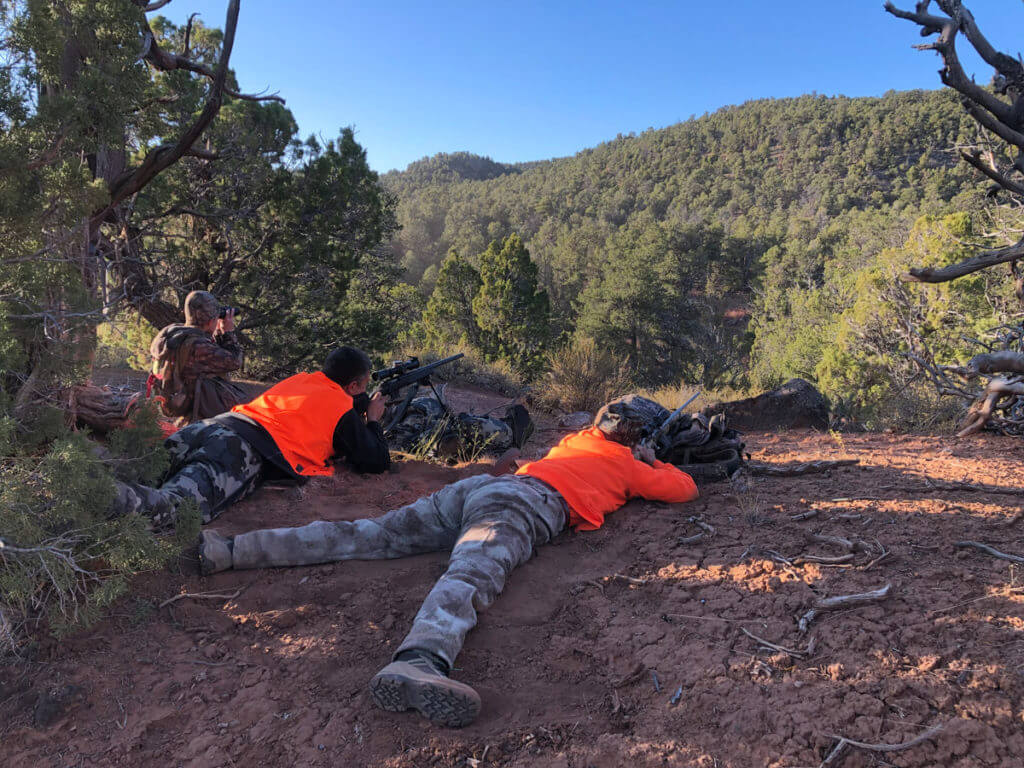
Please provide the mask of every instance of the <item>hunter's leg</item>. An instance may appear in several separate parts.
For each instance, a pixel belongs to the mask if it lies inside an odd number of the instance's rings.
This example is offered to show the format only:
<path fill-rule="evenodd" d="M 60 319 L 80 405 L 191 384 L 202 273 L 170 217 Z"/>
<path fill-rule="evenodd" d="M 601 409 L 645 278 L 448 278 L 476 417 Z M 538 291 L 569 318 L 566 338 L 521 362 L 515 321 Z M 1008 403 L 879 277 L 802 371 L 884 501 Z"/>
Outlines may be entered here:
<path fill-rule="evenodd" d="M 510 572 L 530 556 L 535 546 L 546 542 L 561 530 L 565 520 L 565 509 L 561 497 L 532 480 L 500 476 L 480 486 L 466 500 L 464 527 L 454 548 L 448 570 L 431 591 L 417 615 L 412 628 L 393 658 L 370 682 L 371 696 L 380 708 L 397 712 L 413 709 L 437 724 L 455 727 L 470 724 L 480 711 L 481 699 L 471 686 L 448 677 L 467 632 L 476 624 L 476 612 L 490 605 L 502 589 Z"/>
<path fill-rule="evenodd" d="M 317 521 L 300 527 L 259 530 L 233 536 L 233 568 L 253 568 L 305 565 L 353 559 L 387 559 L 450 549 L 455 542 L 462 526 L 462 511 L 465 499 L 481 484 L 494 479 L 487 475 L 479 475 L 451 484 L 428 496 L 376 518 L 366 518 L 353 521 Z"/>
<path fill-rule="evenodd" d="M 560 496 L 532 480 L 513 476 L 491 478 L 467 497 L 463 528 L 454 546 L 448 568 L 425 599 L 406 638 L 399 647 L 396 655 L 410 649 L 426 650 L 443 660 L 451 668 L 467 634 L 476 623 L 478 610 L 487 609 L 502 590 L 510 573 L 529 558 L 537 545 L 546 543 L 565 526 L 565 506 Z"/>
<path fill-rule="evenodd" d="M 179 438 L 172 444 L 176 471 L 157 489 L 161 495 L 171 499 L 175 508 L 181 501 L 191 499 L 198 504 L 204 524 L 218 516 L 225 508 L 253 492 L 257 487 L 263 466 L 262 457 L 250 444 L 234 431 L 215 422 L 206 421 L 190 425 L 169 439 Z M 157 525 L 173 525 L 175 512 L 153 516 Z"/>

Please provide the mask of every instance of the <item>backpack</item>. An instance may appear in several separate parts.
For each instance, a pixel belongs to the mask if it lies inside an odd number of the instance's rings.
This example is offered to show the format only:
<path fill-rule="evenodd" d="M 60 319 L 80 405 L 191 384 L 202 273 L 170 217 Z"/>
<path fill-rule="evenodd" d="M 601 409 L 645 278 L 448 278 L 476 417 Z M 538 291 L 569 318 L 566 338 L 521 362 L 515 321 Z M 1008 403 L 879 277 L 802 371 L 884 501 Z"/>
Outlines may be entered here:
<path fill-rule="evenodd" d="M 162 409 L 167 416 L 178 418 L 191 415 L 194 395 L 184 384 L 181 374 L 188 362 L 195 344 L 205 334 L 198 329 L 179 325 L 163 329 L 151 346 L 151 354 L 155 357 L 149 381 L 151 392 L 162 400 Z"/>

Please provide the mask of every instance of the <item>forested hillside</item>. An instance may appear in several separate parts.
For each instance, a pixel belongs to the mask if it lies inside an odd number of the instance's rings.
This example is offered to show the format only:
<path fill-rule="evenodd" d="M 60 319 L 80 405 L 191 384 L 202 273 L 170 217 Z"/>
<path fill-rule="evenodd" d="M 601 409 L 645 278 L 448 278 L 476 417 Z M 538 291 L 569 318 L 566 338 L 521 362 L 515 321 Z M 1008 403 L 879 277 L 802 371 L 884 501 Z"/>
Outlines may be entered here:
<path fill-rule="evenodd" d="M 493 240 L 518 233 L 538 265 L 541 285 L 549 294 L 556 330 L 586 335 L 631 358 L 642 377 L 654 383 L 687 377 L 708 385 L 769 384 L 795 373 L 813 377 L 823 352 L 800 347 L 821 343 L 821 334 L 802 340 L 791 315 L 806 315 L 806 294 L 872 263 L 882 249 L 902 245 L 919 216 L 981 209 L 984 185 L 955 155 L 954 146 L 972 142 L 977 129 L 948 92 L 912 91 L 860 99 L 815 96 L 762 100 L 727 108 L 663 129 L 623 136 L 572 157 L 512 166 L 462 153 L 436 155 L 384 176 L 384 184 L 398 196 L 400 231 L 391 243 L 410 280 L 429 296 L 444 256 L 452 249 L 471 261 Z M 828 306 L 828 316 L 846 308 L 847 300 Z M 817 325 L 817 320 L 800 317 L 797 326 Z"/>

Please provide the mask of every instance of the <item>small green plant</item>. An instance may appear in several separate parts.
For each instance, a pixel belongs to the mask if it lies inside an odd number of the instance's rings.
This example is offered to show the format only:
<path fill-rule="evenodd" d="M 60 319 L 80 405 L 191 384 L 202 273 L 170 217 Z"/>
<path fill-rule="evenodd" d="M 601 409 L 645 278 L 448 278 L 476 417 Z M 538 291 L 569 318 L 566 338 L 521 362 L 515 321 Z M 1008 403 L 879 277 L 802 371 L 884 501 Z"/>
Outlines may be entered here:
<path fill-rule="evenodd" d="M 846 452 L 846 447 L 845 442 L 841 433 L 834 429 L 829 429 L 829 435 L 836 444 L 840 451 Z"/>
<path fill-rule="evenodd" d="M 198 508 L 184 507 L 175 537 L 157 537 L 151 530 L 148 519 L 138 516 L 118 516 L 112 503 L 116 495 L 114 474 L 152 482 L 168 463 L 160 441 L 160 433 L 153 413 L 144 409 L 135 414 L 134 427 L 113 433 L 105 452 L 83 434 L 66 432 L 46 445 L 25 452 L 24 445 L 10 444 L 0 463 L 0 635 L 0 652 L 19 652 L 28 635 L 40 629 L 61 637 L 99 619 L 113 602 L 127 591 L 133 573 L 159 568 L 195 539 L 199 526 Z"/>

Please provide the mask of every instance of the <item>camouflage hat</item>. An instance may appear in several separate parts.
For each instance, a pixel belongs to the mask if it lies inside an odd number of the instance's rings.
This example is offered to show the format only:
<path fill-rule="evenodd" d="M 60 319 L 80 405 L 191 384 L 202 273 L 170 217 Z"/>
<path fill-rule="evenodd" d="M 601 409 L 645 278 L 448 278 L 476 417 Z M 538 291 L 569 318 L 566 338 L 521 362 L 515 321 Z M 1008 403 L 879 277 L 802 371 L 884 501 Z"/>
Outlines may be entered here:
<path fill-rule="evenodd" d="M 212 294 L 206 291 L 191 291 L 185 299 L 185 313 L 186 325 L 195 327 L 204 328 L 210 321 L 219 318 L 220 304 Z"/>
<path fill-rule="evenodd" d="M 665 408 L 653 401 L 635 394 L 631 394 L 616 399 L 604 405 L 595 416 L 593 425 L 602 431 L 607 438 L 622 444 L 632 446 L 654 433 L 670 413 Z"/>

